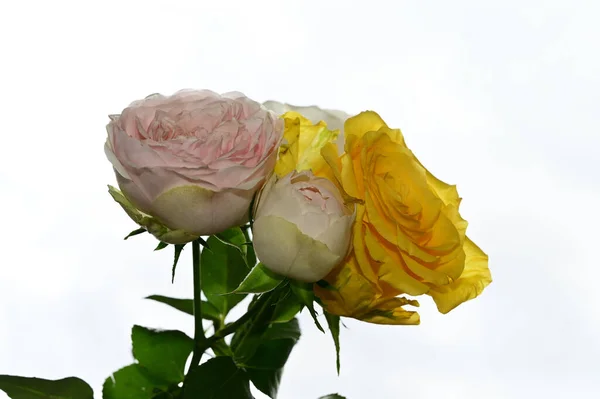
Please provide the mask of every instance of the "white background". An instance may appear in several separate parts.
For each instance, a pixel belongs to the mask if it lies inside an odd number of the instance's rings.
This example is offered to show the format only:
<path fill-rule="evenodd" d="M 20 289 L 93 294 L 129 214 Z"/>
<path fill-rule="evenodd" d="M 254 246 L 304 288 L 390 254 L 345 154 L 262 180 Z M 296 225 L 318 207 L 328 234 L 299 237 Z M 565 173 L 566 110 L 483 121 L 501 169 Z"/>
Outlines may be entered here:
<path fill-rule="evenodd" d="M 132 324 L 192 331 L 192 318 L 141 298 L 154 293 L 188 298 L 191 294 L 190 249 L 185 249 L 175 284 L 170 283 L 171 250 L 152 253 L 155 243 L 148 235 L 125 241 L 121 238 L 135 227 L 107 193 L 106 185 L 116 182 L 103 152 L 107 114 L 118 113 L 130 102 L 154 92 L 169 94 L 181 88 L 207 88 L 220 92 L 238 90 L 259 101 L 271 99 L 299 105 L 315 104 L 352 113 L 367 109 L 377 110 L 390 126 L 402 128 L 408 144 L 424 164 L 442 180 L 458 184 L 462 214 L 470 223 L 468 234 L 488 253 L 494 281 L 481 297 L 441 316 L 426 297 L 421 300 L 422 325 L 415 327 L 384 327 L 347 320 L 342 333 L 342 371 L 337 378 L 331 338 L 317 331 L 305 314 L 300 318 L 304 334 L 285 371 L 279 398 L 310 399 L 336 391 L 350 398 L 594 398 L 600 391 L 600 332 L 598 252 L 600 184 L 599 172 L 600 7 L 596 1 L 255 1 L 2 1 L 0 8 L 0 373 L 56 378 L 76 375 L 90 382 L 99 398 L 102 381 L 113 371 L 131 362 L 129 335 Z"/>

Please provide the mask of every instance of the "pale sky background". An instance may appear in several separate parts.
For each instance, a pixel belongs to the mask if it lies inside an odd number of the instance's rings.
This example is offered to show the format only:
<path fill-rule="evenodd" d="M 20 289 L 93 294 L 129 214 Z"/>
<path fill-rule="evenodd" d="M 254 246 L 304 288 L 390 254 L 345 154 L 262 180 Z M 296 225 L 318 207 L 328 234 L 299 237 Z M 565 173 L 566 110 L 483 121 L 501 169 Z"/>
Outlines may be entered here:
<path fill-rule="evenodd" d="M 335 391 L 353 398 L 600 398 L 600 301 L 598 255 L 600 184 L 600 3 L 596 1 L 249 1 L 3 1 L 0 6 L 0 107 L 2 134 L 0 149 L 0 373 L 58 379 L 75 374 L 89 382 L 100 399 L 103 380 L 117 369 L 132 362 L 129 337 L 132 324 L 192 332 L 192 318 L 142 298 L 151 294 L 191 297 L 191 250 L 184 251 L 174 286 L 170 282 L 172 251 L 151 252 L 156 243 L 147 235 L 124 241 L 122 237 L 136 227 L 107 193 L 106 184 L 116 183 L 103 151 L 107 115 L 120 112 L 130 102 L 154 92 L 169 94 L 181 88 L 206 88 L 220 92 L 237 90 L 260 102 L 270 99 L 301 105 L 316 104 L 353 113 L 372 108 L 392 126 L 401 128 L 410 147 L 427 167 L 442 180 L 458 185 L 462 215 L 470 222 L 468 234 L 488 253 L 494 281 L 481 296 L 446 315 L 438 314 L 429 298 L 422 298 L 420 327 L 385 327 L 346 320 L 342 335 L 342 371 L 337 378 L 332 338 L 317 331 L 305 314 L 301 318 L 303 335 L 286 368 L 279 395 L 280 399 L 311 399 Z"/>

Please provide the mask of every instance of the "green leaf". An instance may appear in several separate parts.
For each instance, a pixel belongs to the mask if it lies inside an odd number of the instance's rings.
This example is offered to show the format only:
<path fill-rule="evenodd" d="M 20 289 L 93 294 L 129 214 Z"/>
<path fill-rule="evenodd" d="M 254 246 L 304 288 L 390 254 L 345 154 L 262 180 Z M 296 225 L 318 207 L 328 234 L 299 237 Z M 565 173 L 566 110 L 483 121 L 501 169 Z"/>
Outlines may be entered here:
<path fill-rule="evenodd" d="M 157 251 L 165 248 L 170 244 L 161 241 L 154 250 L 155 251 Z"/>
<path fill-rule="evenodd" d="M 93 390 L 86 382 L 78 378 L 73 377 L 57 380 L 52 380 L 6 375 L 0 375 L 0 387 L 11 399 L 45 399 L 49 398 L 56 399 L 93 399 Z"/>
<path fill-rule="evenodd" d="M 245 295 L 234 294 L 224 295 L 230 293 L 237 288 L 244 279 L 249 271 L 243 254 L 239 247 L 245 242 L 245 238 L 240 228 L 232 228 L 220 234 L 221 239 L 211 236 L 207 242 L 210 249 L 205 247 L 202 252 L 202 265 L 201 270 L 202 276 L 202 289 L 207 298 L 215 307 L 224 318 L 230 310 L 237 304 L 244 299 Z M 223 242 L 226 239 L 228 243 Z"/>
<path fill-rule="evenodd" d="M 132 335 L 133 355 L 138 362 L 153 375 L 169 383 L 178 383 L 183 381 L 185 375 L 184 370 L 186 361 L 193 349 L 194 345 L 194 341 L 181 331 L 174 330 L 158 331 L 135 325 L 132 330 Z"/>
<path fill-rule="evenodd" d="M 336 365 L 338 376 L 340 372 L 340 343 L 339 339 L 340 327 L 340 317 L 336 315 L 331 314 L 324 310 L 324 314 L 328 324 L 334 343 L 336 351 Z"/>
<path fill-rule="evenodd" d="M 251 270 L 242 282 L 233 292 L 238 294 L 261 293 L 270 291 L 276 288 L 285 278 L 269 270 L 266 266 L 260 263 Z"/>
<path fill-rule="evenodd" d="M 193 316 L 194 312 L 193 309 L 193 299 L 185 299 L 173 298 L 160 295 L 152 295 L 145 298 L 159 302 L 165 304 L 185 313 Z M 213 321 L 215 320 L 219 321 L 220 319 L 219 311 L 210 303 L 206 301 L 202 301 L 202 318 Z"/>
<path fill-rule="evenodd" d="M 257 261 L 252 242 L 246 227 L 237 227 L 218 234 L 214 235 L 219 241 L 226 245 L 227 245 L 240 252 L 244 260 L 248 270 L 254 267 Z M 240 243 L 238 230 L 241 231 L 245 238 L 243 242 Z"/>
<path fill-rule="evenodd" d="M 288 291 L 283 294 L 276 304 L 273 316 L 271 322 L 274 323 L 283 323 L 287 322 L 291 320 L 295 317 L 297 313 L 301 311 L 304 305 L 289 289 Z"/>
<path fill-rule="evenodd" d="M 127 235 L 124 239 L 125 240 L 126 240 L 131 237 L 141 234 L 148 231 L 144 228 L 142 227 L 135 230 L 134 230 Z"/>
<path fill-rule="evenodd" d="M 295 341 L 298 341 L 301 335 L 301 333 L 298 321 L 295 317 L 294 319 L 286 323 L 274 324 L 270 325 L 268 329 L 263 333 L 262 340 L 272 340 L 291 339 Z"/>
<path fill-rule="evenodd" d="M 181 253 L 185 245 L 186 244 L 178 244 L 174 245 L 174 261 L 172 269 L 172 284 L 174 281 L 175 273 L 177 264 L 179 260 Z"/>
<path fill-rule="evenodd" d="M 233 249 L 239 253 L 247 269 L 250 270 L 251 268 L 247 261 L 247 251 L 246 247 L 245 242 L 241 243 L 236 243 L 230 242 L 231 236 L 228 237 L 227 232 L 230 230 L 213 236 L 211 236 L 216 238 L 219 242 Z"/>
<path fill-rule="evenodd" d="M 347 398 L 336 393 L 332 394 L 331 394 L 324 396 L 323 396 L 317 399 L 345 399 Z"/>
<path fill-rule="evenodd" d="M 297 318 L 285 323 L 271 325 L 262 336 L 261 343 L 258 347 L 255 353 L 243 366 L 246 370 L 252 382 L 259 390 L 273 399 L 276 398 L 278 389 L 283 371 L 285 365 L 293 348 L 300 337 L 300 330 Z"/>
<path fill-rule="evenodd" d="M 274 290 L 255 296 L 251 302 L 248 309 L 248 313 L 254 314 L 249 320 L 237 329 L 231 340 L 231 347 L 235 354 L 235 361 L 243 363 L 252 357 L 261 342 L 262 335 L 268 328 L 272 319 L 275 308 L 275 304 L 282 293 L 280 290 L 287 287 L 280 286 Z"/>
<path fill-rule="evenodd" d="M 159 379 L 151 374 L 142 366 L 138 364 L 132 364 L 117 371 L 110 377 L 106 379 L 103 385 L 103 399 L 151 399 L 161 392 L 168 392 L 170 387 L 168 383 Z"/>
<path fill-rule="evenodd" d="M 216 356 L 233 356 L 233 353 L 231 349 L 224 340 L 219 340 L 210 346 Z"/>
<path fill-rule="evenodd" d="M 290 285 L 293 293 L 297 296 L 302 303 L 307 307 L 318 329 L 324 333 L 325 332 L 323 328 L 320 324 L 317 318 L 317 314 L 314 308 L 314 301 L 315 297 L 311 283 L 303 283 L 296 281 L 292 281 Z"/>
<path fill-rule="evenodd" d="M 250 391 L 249 379 L 246 373 L 237 367 L 231 358 L 226 356 L 220 356 L 209 360 L 191 371 L 186 378 L 183 388 L 183 399 L 254 399 Z"/>

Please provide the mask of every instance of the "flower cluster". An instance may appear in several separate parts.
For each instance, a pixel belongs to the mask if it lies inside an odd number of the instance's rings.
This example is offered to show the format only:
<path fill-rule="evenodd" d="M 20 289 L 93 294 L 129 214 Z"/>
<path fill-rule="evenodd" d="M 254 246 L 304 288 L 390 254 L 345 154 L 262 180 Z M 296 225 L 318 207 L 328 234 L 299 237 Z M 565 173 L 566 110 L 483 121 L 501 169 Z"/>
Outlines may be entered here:
<path fill-rule="evenodd" d="M 328 313 L 383 324 L 419 324 L 419 315 L 405 306 L 419 306 L 412 297 L 429 294 L 442 314 L 479 295 L 491 281 L 487 256 L 466 235 L 467 222 L 459 214 L 460 198 L 455 187 L 438 180 L 419 161 L 407 146 L 400 130 L 389 128 L 377 113 L 369 111 L 350 117 L 342 112 L 309 107 L 298 108 L 274 102 L 260 104 L 238 93 L 217 94 L 209 91 L 181 91 L 169 97 L 154 95 L 133 103 L 119 115 L 111 116 L 105 151 L 114 168 L 122 194 L 113 189 L 112 194 L 134 219 L 163 242 L 181 244 L 206 235 L 218 234 L 232 227 L 251 223 L 254 250 L 264 266 L 278 275 L 303 282 L 316 283 L 313 290 Z"/>

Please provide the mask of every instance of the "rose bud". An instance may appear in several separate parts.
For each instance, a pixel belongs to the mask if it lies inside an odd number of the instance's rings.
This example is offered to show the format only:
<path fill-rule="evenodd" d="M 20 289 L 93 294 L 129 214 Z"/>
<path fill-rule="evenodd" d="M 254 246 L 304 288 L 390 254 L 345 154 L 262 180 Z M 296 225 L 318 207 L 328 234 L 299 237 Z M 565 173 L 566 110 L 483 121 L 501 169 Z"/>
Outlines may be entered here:
<path fill-rule="evenodd" d="M 316 177 L 309 171 L 293 172 L 279 179 L 274 175 L 259 195 L 253 227 L 254 250 L 263 264 L 275 273 L 305 282 L 315 282 L 326 276 L 345 256 L 349 249 L 351 234 L 351 226 L 354 220 L 354 213 L 345 206 L 338 188 L 326 178 Z"/>

